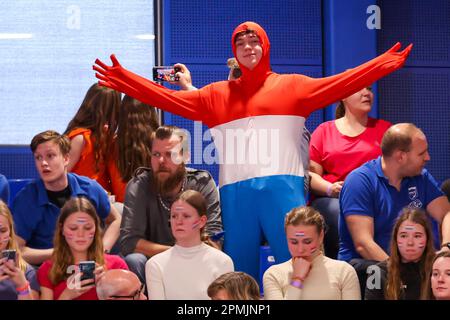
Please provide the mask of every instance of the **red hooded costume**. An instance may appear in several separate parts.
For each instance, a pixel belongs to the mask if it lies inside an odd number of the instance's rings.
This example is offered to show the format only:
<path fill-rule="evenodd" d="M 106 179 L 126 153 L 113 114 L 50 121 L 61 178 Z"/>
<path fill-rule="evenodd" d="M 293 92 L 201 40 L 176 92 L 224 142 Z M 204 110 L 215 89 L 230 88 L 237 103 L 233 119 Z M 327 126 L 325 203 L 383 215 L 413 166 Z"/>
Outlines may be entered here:
<path fill-rule="evenodd" d="M 359 66 L 334 76 L 316 79 L 298 74 L 275 74 L 270 67 L 270 43 L 264 28 L 253 22 L 244 22 L 235 29 L 232 36 L 233 51 L 236 56 L 235 37 L 241 31 L 253 30 L 259 38 L 263 50 L 260 62 L 251 70 L 240 64 L 242 75 L 238 80 L 215 82 L 196 91 L 178 91 L 170 90 L 124 69 L 112 54 L 112 68 L 97 60 L 95 68 L 100 84 L 123 92 L 143 102 L 192 120 L 201 121 L 210 127 L 219 156 L 222 217 L 226 234 L 224 249 L 233 258 L 237 270 L 243 270 L 258 278 L 259 248 L 262 230 L 269 243 L 277 261 L 281 262 L 290 258 L 284 232 L 284 214 L 294 207 L 305 204 L 303 190 L 303 169 L 300 152 L 300 140 L 305 120 L 312 112 L 353 94 L 399 68 L 403 65 L 411 49 L 411 45 L 402 52 L 396 52 L 400 47 L 399 43 L 385 53 Z"/>

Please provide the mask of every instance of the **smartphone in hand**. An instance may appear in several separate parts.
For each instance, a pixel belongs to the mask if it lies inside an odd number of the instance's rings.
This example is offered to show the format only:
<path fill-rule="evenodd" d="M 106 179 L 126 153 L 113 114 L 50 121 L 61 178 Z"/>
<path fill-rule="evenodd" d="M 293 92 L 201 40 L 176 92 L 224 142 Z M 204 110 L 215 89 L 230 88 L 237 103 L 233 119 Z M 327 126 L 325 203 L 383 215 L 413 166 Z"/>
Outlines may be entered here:
<path fill-rule="evenodd" d="M 82 272 L 81 278 L 80 279 L 81 281 L 89 279 L 95 279 L 95 275 L 94 272 L 96 267 L 95 262 L 96 261 L 81 261 L 83 262 L 79 262 L 79 271 Z"/>
<path fill-rule="evenodd" d="M 179 80 L 179 79 L 176 75 L 177 72 L 181 71 L 180 68 L 176 67 L 175 68 L 171 66 L 156 66 L 154 67 L 153 68 L 153 80 L 157 82 L 162 82 L 166 81 L 169 82 L 174 82 Z"/>
<path fill-rule="evenodd" d="M 15 261 L 16 257 L 16 250 L 15 250 L 9 249 L 11 250 L 3 250 L 2 252 L 2 256 L 3 258 L 7 258 L 7 260 L 11 260 Z"/>

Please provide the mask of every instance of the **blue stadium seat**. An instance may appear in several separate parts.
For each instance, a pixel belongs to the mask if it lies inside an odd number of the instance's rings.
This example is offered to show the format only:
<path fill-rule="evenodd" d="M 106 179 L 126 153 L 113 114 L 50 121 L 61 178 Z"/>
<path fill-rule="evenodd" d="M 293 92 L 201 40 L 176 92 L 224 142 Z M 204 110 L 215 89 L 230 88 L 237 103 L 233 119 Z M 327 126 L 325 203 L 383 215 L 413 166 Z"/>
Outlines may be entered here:
<path fill-rule="evenodd" d="M 276 263 L 270 247 L 268 246 L 261 246 L 260 249 L 260 273 L 259 278 L 260 292 L 262 296 L 263 294 L 263 276 L 265 271 L 272 265 Z"/>

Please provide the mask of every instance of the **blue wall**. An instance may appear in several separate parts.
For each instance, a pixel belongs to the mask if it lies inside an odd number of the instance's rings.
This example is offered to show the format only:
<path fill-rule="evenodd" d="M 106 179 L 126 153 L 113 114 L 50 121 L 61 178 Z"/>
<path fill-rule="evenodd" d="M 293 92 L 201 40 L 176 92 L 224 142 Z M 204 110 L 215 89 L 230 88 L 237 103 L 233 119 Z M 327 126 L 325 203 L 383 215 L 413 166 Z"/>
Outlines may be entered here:
<path fill-rule="evenodd" d="M 239 1 L 217 1 L 195 0 L 187 1 L 165 0 L 164 5 L 164 22 L 165 64 L 184 63 L 193 71 L 194 85 L 200 87 L 213 81 L 222 80 L 227 76 L 226 59 L 232 56 L 230 41 L 232 30 L 240 23 L 247 20 L 253 20 L 261 24 L 267 31 L 272 43 L 271 57 L 274 71 L 284 73 L 297 72 L 316 77 L 334 74 L 355 66 L 384 52 L 399 41 L 405 46 L 412 42 L 415 46 L 404 68 L 392 74 L 375 84 L 376 99 L 372 115 L 397 123 L 402 122 L 412 122 L 424 130 L 429 140 L 431 159 L 428 168 L 435 177 L 441 181 L 450 176 L 450 110 L 450 96 L 448 92 L 450 85 L 450 1 L 440 0 L 429 2 L 418 0 L 323 0 L 271 1 L 261 0 Z M 334 118 L 334 106 L 321 111 L 317 111 L 307 120 L 307 127 L 312 131 L 320 122 Z M 168 114 L 165 121 L 191 130 L 193 122 Z M 381 21 L 380 28 L 370 28 L 375 11 L 369 9 L 377 4 Z M 192 166 L 208 169 L 217 178 L 217 167 L 205 165 Z"/>

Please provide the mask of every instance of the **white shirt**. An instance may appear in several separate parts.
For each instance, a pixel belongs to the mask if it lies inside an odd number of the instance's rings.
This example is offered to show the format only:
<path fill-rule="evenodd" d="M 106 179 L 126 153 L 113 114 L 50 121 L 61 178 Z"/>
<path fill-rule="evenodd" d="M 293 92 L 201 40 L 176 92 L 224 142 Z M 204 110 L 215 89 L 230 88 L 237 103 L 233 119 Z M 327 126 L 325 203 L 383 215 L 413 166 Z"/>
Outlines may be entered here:
<path fill-rule="evenodd" d="M 303 290 L 290 285 L 293 271 L 292 259 L 283 263 L 271 266 L 265 273 L 263 277 L 264 293 L 264 299 L 269 300 L 360 300 L 361 296 L 359 283 L 356 272 L 352 266 L 346 262 L 331 259 L 320 254 L 312 260 L 312 267 L 303 283 Z"/>
<path fill-rule="evenodd" d="M 208 300 L 207 289 L 210 283 L 221 275 L 225 273 L 234 271 L 234 266 L 230 257 L 221 251 L 205 244 L 201 243 L 200 245 L 192 247 L 182 247 L 177 245 L 165 251 L 154 256 L 147 261 L 145 269 L 146 271 L 146 278 L 149 300 L 161 300 L 165 299 L 174 300 Z"/>

